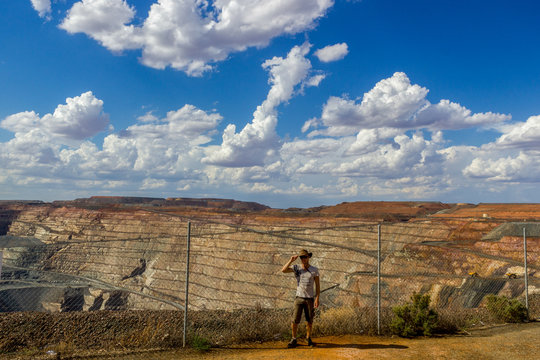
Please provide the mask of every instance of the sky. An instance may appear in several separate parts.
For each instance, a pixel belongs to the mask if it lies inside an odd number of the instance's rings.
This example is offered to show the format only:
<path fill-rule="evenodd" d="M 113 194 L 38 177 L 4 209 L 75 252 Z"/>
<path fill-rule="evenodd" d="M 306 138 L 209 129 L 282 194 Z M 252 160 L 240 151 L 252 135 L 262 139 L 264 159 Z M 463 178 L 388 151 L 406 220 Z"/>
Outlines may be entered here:
<path fill-rule="evenodd" d="M 21 0 L 0 2 L 0 199 L 63 200 L 94 196 L 207 197 L 254 201 L 278 208 L 331 205 L 347 201 L 358 201 L 527 202 L 540 202 L 540 5 L 539 1 L 429 0 L 78 0 Z"/>

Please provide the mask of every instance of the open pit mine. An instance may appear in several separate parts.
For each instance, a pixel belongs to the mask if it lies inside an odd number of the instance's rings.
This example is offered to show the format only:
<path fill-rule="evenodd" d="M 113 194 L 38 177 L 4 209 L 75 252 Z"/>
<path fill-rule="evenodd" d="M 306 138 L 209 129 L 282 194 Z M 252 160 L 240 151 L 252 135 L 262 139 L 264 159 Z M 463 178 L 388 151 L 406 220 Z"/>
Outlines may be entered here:
<path fill-rule="evenodd" d="M 379 273 L 382 306 L 392 306 L 407 300 L 413 292 L 429 293 L 436 307 L 455 306 L 473 308 L 482 306 L 486 294 L 524 297 L 524 230 L 527 243 L 528 295 L 540 294 L 540 204 L 447 204 L 432 202 L 354 202 L 314 208 L 273 209 L 261 204 L 219 199 L 92 197 L 72 201 L 38 202 L 0 201 L 0 236 L 13 241 L 4 244 L 0 286 L 0 311 L 45 311 L 49 312 L 142 309 L 183 309 L 185 304 L 186 276 L 189 269 L 189 308 L 196 310 L 229 310 L 245 308 L 288 308 L 294 295 L 295 279 L 279 271 L 289 258 L 303 248 L 313 252 L 312 264 L 321 270 L 322 306 L 377 306 L 377 274 Z M 17 243 L 17 239 L 33 239 L 31 244 Z M 188 268 L 186 263 L 188 238 L 190 243 Z"/>

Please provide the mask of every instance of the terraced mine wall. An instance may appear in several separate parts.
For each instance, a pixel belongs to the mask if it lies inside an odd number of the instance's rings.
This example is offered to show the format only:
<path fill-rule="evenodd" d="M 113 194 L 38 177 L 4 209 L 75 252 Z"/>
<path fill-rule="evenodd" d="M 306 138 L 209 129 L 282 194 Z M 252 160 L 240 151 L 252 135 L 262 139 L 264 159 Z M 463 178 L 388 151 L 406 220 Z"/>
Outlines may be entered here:
<path fill-rule="evenodd" d="M 75 311 L 137 309 L 183 309 L 185 288 L 187 227 L 191 223 L 191 239 L 189 307 L 195 310 L 230 310 L 244 308 L 288 308 L 294 295 L 295 281 L 293 276 L 281 273 L 280 268 L 303 247 L 315 253 L 311 263 L 321 270 L 322 304 L 326 307 L 375 307 L 377 303 L 377 266 L 379 233 L 381 240 L 381 301 L 386 308 L 407 301 L 413 292 L 429 293 L 437 307 L 473 308 L 480 306 L 489 293 L 520 297 L 524 295 L 522 237 L 496 232 L 506 221 L 484 218 L 432 216 L 408 217 L 392 223 L 346 215 L 336 216 L 314 214 L 258 211 L 240 212 L 202 208 L 150 206 L 108 207 L 57 206 L 50 205 L 5 207 L 0 217 L 8 235 L 38 238 L 44 245 L 31 247 L 5 249 L 4 266 L 0 288 L 0 310 Z M 538 265 L 540 237 L 530 237 L 529 242 L 529 293 L 540 292 Z"/>

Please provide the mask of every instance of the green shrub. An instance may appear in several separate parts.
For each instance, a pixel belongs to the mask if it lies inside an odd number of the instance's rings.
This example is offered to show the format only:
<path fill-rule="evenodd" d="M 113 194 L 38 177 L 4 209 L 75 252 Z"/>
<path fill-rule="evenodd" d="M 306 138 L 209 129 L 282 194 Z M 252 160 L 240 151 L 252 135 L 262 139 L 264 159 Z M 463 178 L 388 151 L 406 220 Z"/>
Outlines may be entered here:
<path fill-rule="evenodd" d="M 195 333 L 191 339 L 191 347 L 196 350 L 203 352 L 207 351 L 211 348 L 211 344 L 209 340 Z"/>
<path fill-rule="evenodd" d="M 438 314 L 433 310 L 429 308 L 430 299 L 430 295 L 412 294 L 411 299 L 412 303 L 407 303 L 401 306 L 397 306 L 393 308 L 394 316 L 390 326 L 393 333 L 403 337 L 410 337 L 422 335 L 427 336 L 431 336 L 438 323 Z"/>
<path fill-rule="evenodd" d="M 498 296 L 491 294 L 486 297 L 487 301 L 486 307 L 491 315 L 497 319 L 505 322 L 509 322 L 513 323 L 522 322 L 527 320 L 527 309 L 522 303 L 515 299 L 510 299 L 504 296 Z"/>

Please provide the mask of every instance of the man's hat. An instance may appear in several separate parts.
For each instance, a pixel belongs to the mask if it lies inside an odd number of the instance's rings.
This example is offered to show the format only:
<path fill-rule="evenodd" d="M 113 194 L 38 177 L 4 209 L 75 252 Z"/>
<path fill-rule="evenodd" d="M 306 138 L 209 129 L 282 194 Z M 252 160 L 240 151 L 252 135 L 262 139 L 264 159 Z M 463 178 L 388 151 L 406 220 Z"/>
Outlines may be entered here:
<path fill-rule="evenodd" d="M 307 251 L 308 250 L 303 249 L 299 252 L 299 256 L 308 256 L 310 258 L 312 257 L 312 253 Z"/>

